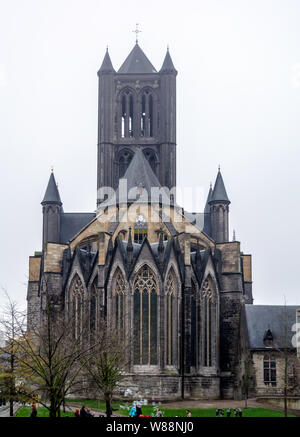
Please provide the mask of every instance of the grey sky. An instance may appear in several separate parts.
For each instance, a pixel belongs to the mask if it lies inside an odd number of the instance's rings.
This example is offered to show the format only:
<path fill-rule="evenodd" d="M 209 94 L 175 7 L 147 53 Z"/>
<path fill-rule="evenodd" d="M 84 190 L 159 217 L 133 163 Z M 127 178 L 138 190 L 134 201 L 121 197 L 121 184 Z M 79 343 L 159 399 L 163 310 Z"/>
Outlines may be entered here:
<path fill-rule="evenodd" d="M 0 0 L 0 74 L 1 218 L 1 255 L 0 283 L 16 298 L 25 303 L 28 265 L 28 256 L 41 249 L 41 202 L 53 164 L 65 211 L 94 211 L 96 199 L 97 85 L 97 75 L 107 44 L 115 68 L 119 67 L 134 45 L 135 36 L 132 32 L 136 22 L 141 23 L 140 45 L 156 68 L 160 68 L 168 45 L 177 71 L 177 164 L 178 184 L 184 186 L 202 186 L 207 193 L 210 181 L 214 182 L 219 163 L 231 202 L 230 221 L 244 252 L 253 254 L 254 303 L 282 304 L 284 294 L 288 304 L 300 304 L 298 272 L 300 268 L 298 251 L 300 230 L 299 182 L 300 104 L 300 2 L 296 0 L 176 1 L 152 1 L 145 4 L 139 1 L 65 0 Z M 187 202 L 184 206 L 189 210 L 193 207 Z"/>

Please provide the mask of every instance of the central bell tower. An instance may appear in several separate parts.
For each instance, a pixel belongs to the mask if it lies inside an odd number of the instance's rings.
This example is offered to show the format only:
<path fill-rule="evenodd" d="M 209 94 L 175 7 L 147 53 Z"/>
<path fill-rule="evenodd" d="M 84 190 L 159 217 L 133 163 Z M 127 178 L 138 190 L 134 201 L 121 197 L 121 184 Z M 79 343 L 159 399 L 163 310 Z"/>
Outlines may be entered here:
<path fill-rule="evenodd" d="M 162 186 L 170 188 L 176 187 L 176 72 L 168 49 L 161 69 L 157 72 L 136 41 L 134 47 L 118 71 L 114 70 L 109 54 L 107 50 L 98 74 L 99 80 L 98 111 L 98 157 L 97 190 L 103 187 L 111 187 L 116 190 L 120 178 L 122 178 L 137 149 L 141 149 Z M 97 206 L 104 200 L 97 194 Z"/>

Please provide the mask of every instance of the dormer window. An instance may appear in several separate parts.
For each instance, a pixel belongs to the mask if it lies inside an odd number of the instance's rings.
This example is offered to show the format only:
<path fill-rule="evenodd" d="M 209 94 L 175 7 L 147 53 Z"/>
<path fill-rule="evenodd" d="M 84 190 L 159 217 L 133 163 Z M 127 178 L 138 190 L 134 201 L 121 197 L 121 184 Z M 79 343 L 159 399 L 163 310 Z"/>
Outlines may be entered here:
<path fill-rule="evenodd" d="M 269 329 L 265 332 L 263 340 L 265 347 L 272 347 L 273 345 L 273 339 L 274 341 L 272 331 Z"/>

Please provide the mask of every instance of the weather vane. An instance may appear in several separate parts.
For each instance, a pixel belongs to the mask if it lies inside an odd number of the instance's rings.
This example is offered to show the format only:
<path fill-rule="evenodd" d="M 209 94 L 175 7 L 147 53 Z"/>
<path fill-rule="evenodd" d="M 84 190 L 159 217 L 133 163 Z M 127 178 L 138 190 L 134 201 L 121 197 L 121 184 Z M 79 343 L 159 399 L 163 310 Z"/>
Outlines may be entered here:
<path fill-rule="evenodd" d="M 139 23 L 136 23 L 136 29 L 131 32 L 134 32 L 136 35 L 136 44 L 138 44 L 138 34 L 142 32 L 143 31 L 141 31 L 138 29 Z"/>

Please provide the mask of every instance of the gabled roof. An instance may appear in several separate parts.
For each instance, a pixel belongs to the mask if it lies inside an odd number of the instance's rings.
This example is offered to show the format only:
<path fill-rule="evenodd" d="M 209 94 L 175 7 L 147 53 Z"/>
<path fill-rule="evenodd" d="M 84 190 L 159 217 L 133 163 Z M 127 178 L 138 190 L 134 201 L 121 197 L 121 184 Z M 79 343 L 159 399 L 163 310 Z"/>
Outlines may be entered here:
<path fill-rule="evenodd" d="M 258 305 L 246 304 L 245 308 L 248 331 L 249 345 L 251 349 L 263 349 L 267 350 L 273 347 L 267 347 L 264 343 L 264 339 L 267 331 L 270 330 L 273 337 L 274 348 L 282 348 L 286 345 L 289 348 L 293 348 L 291 340 L 295 332 L 292 330 L 293 326 L 296 322 L 296 314 L 297 306 L 264 305 Z M 287 329 L 287 335 L 285 335 L 285 329 Z M 287 336 L 287 345 L 285 340 Z"/>
<path fill-rule="evenodd" d="M 218 174 L 215 183 L 212 195 L 210 201 L 210 203 L 216 201 L 226 202 L 230 203 L 230 201 L 227 195 L 223 179 L 221 173 L 220 169 L 218 172 Z"/>
<path fill-rule="evenodd" d="M 104 57 L 102 64 L 98 72 L 98 74 L 105 73 L 115 72 L 107 48 L 107 50 Z"/>
<path fill-rule="evenodd" d="M 111 206 L 115 203 L 125 203 L 128 201 L 136 201 L 149 203 L 147 202 L 151 200 L 151 188 L 157 188 L 162 194 L 162 203 L 170 204 L 168 193 L 164 190 L 152 169 L 141 149 L 138 149 L 135 153 L 122 179 L 120 179 L 118 187 L 114 196 L 101 204 L 101 207 Z M 122 180 L 124 178 L 127 182 L 127 192 L 123 189 Z M 152 199 L 153 203 L 156 199 Z"/>
<path fill-rule="evenodd" d="M 136 44 L 118 71 L 118 73 L 123 74 L 129 74 L 158 73 L 138 44 Z"/>
<path fill-rule="evenodd" d="M 162 66 L 160 72 L 171 73 L 177 73 L 176 69 L 175 68 L 169 52 L 169 49 L 167 49 L 167 52 Z"/>
<path fill-rule="evenodd" d="M 161 185 L 158 179 L 154 173 L 150 165 L 141 149 L 138 149 L 135 154 L 128 167 L 123 178 L 127 180 L 127 184 L 128 190 L 137 187 L 143 187 L 150 195 L 152 187 L 156 187 L 161 188 Z"/>
<path fill-rule="evenodd" d="M 44 197 L 42 201 L 42 205 L 45 204 L 49 203 L 62 205 L 62 204 L 57 186 L 53 172 L 51 172 L 51 173 L 47 187 Z"/>

